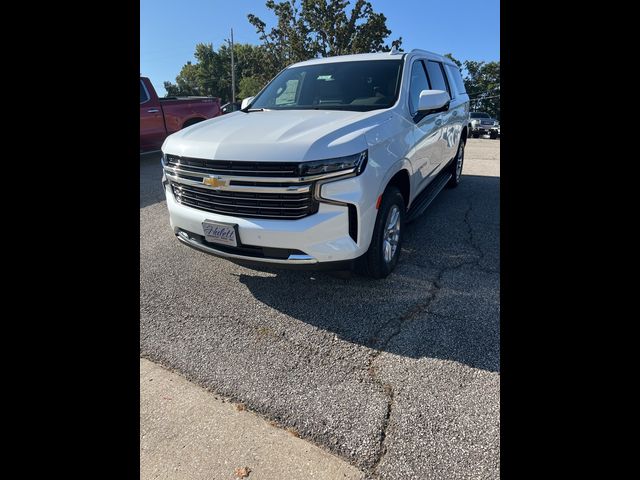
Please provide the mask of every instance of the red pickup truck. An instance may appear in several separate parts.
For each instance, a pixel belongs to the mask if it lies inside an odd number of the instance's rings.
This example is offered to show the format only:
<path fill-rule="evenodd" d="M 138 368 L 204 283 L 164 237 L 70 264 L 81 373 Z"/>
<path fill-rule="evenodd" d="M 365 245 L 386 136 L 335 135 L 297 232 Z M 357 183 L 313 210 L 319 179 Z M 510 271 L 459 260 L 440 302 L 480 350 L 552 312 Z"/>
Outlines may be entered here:
<path fill-rule="evenodd" d="M 207 119 L 215 117 L 221 114 L 220 98 L 214 97 L 175 97 L 159 98 L 153 86 L 147 77 L 140 77 L 140 152 L 159 150 L 166 136 L 183 128 Z"/>

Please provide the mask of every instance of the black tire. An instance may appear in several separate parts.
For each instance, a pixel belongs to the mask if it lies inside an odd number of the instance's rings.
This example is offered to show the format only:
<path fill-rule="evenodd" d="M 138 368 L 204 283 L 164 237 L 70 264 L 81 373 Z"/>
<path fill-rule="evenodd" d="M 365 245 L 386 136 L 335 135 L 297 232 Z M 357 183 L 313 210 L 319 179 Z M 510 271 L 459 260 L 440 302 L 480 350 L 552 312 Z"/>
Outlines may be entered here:
<path fill-rule="evenodd" d="M 465 139 L 461 138 L 459 144 L 458 151 L 457 149 L 456 155 L 448 167 L 452 175 L 451 179 L 447 182 L 447 188 L 456 188 L 460 183 L 464 160 L 464 151 L 466 143 Z M 457 168 L 459 163 L 459 169 Z"/>
<path fill-rule="evenodd" d="M 191 119 L 185 122 L 182 128 L 185 128 L 190 126 L 201 122 L 205 120 L 204 118 L 194 118 L 196 119 Z"/>
<path fill-rule="evenodd" d="M 497 139 L 498 137 L 497 133 L 491 133 L 490 136 L 491 139 Z"/>
<path fill-rule="evenodd" d="M 373 233 L 371 244 L 366 254 L 363 256 L 360 271 L 362 273 L 377 279 L 381 279 L 387 277 L 393 270 L 397 264 L 400 254 L 402 244 L 405 215 L 405 204 L 404 199 L 398 188 L 391 185 L 384 192 L 376 220 Z M 399 214 L 399 227 L 396 248 L 391 257 L 390 261 L 386 261 L 384 252 L 386 227 L 388 222 L 392 219 L 389 213 L 396 207 Z"/>
<path fill-rule="evenodd" d="M 479 138 L 480 134 L 479 136 L 479 133 L 474 133 L 472 134 L 473 138 Z"/>

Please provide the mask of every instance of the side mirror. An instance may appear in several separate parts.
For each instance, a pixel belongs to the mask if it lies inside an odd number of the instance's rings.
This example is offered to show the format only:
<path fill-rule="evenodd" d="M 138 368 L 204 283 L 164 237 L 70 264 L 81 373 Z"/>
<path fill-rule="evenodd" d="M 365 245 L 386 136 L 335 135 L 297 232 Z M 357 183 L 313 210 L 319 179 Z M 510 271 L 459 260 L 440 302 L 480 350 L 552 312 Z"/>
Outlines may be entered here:
<path fill-rule="evenodd" d="M 241 106 L 240 109 L 242 110 L 246 108 L 251 102 L 255 97 L 253 95 L 252 97 L 248 97 L 242 100 Z"/>
<path fill-rule="evenodd" d="M 441 109 L 447 105 L 451 100 L 448 93 L 446 91 L 438 90 L 422 90 L 419 97 L 418 111 L 423 112 Z"/>

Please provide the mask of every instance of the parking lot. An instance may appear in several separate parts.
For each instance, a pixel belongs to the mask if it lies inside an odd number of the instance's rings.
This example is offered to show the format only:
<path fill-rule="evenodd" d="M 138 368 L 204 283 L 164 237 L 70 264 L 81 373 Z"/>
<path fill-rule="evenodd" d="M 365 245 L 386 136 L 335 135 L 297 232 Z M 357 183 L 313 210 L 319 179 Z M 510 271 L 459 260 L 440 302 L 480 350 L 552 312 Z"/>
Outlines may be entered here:
<path fill-rule="evenodd" d="M 495 479 L 499 477 L 500 310 L 499 247 L 500 141 L 481 138 L 468 140 L 462 182 L 458 189 L 444 189 L 421 218 L 407 227 L 401 258 L 395 272 L 383 281 L 356 276 L 348 279 L 328 273 L 249 269 L 181 245 L 170 229 L 162 188 L 159 154 L 140 156 L 140 354 L 215 392 L 231 398 L 351 462 L 369 477 L 387 479 Z"/>

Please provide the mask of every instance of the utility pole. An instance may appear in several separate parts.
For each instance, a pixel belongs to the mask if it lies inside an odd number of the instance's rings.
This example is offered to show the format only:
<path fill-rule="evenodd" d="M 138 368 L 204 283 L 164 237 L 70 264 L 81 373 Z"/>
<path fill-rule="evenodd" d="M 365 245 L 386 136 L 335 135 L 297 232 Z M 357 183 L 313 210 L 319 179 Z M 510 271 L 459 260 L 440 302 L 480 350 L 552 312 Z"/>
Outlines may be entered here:
<path fill-rule="evenodd" d="M 234 51 L 233 34 L 233 30 L 231 27 L 231 39 L 230 43 L 231 53 L 231 72 L 232 94 L 232 103 L 235 103 L 235 72 Z"/>

